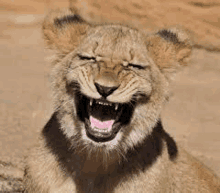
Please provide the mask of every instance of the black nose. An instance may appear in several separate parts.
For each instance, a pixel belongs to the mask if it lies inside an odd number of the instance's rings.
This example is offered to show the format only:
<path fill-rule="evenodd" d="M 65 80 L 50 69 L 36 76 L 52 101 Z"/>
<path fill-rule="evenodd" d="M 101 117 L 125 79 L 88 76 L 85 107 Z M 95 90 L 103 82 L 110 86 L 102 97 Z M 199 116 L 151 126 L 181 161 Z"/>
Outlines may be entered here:
<path fill-rule="evenodd" d="M 101 95 L 106 98 L 108 96 L 114 92 L 118 87 L 114 86 L 113 87 L 109 87 L 103 86 L 97 83 L 95 83 L 96 88 L 100 95 Z"/>

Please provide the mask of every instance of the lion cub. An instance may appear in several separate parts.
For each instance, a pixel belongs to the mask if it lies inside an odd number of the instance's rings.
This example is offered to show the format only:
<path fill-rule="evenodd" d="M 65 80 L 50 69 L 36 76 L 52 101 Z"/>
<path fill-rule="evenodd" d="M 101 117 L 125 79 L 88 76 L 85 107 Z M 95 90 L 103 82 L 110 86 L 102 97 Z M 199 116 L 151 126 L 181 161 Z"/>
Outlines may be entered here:
<path fill-rule="evenodd" d="M 126 26 L 109 24 L 99 25 L 91 25 L 78 16 L 68 11 L 64 12 L 54 11 L 46 18 L 43 24 L 43 34 L 47 46 L 56 51 L 56 58 L 53 63 L 52 80 L 54 95 L 55 110 L 51 118 L 43 129 L 37 146 L 33 148 L 28 159 L 24 180 L 27 192 L 32 193 L 112 193 L 169 193 L 173 192 L 212 193 L 220 192 L 219 181 L 216 176 L 198 161 L 176 145 L 175 141 L 164 131 L 160 118 L 161 109 L 169 96 L 169 85 L 174 75 L 190 56 L 192 47 L 186 34 L 178 29 L 164 29 L 152 34 L 148 34 Z"/>

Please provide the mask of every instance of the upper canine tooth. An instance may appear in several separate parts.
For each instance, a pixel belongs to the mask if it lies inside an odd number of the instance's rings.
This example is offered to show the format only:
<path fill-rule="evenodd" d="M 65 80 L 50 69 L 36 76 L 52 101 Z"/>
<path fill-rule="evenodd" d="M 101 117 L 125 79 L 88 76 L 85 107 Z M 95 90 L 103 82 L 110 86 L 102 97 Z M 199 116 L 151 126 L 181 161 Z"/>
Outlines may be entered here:
<path fill-rule="evenodd" d="M 90 105 L 91 107 L 93 103 L 93 99 L 90 99 Z"/>
<path fill-rule="evenodd" d="M 115 104 L 115 110 L 117 110 L 119 105 L 117 104 Z"/>

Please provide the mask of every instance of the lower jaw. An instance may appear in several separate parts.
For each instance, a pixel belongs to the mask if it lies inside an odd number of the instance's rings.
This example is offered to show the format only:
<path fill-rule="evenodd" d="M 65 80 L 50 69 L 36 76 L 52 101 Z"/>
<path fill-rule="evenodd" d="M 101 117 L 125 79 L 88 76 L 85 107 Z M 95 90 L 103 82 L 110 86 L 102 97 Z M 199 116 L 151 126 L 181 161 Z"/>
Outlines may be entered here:
<path fill-rule="evenodd" d="M 99 143 L 108 142 L 114 139 L 116 136 L 119 130 L 119 127 L 116 132 L 112 131 L 111 133 L 105 134 L 95 134 L 95 131 L 94 134 L 88 123 L 85 123 L 86 133 L 87 137 L 88 137 L 92 140 Z"/>
<path fill-rule="evenodd" d="M 108 137 L 97 137 L 91 134 L 87 131 L 86 132 L 87 136 L 92 140 L 96 142 L 101 143 L 110 141 L 114 139 L 116 135 L 112 135 Z"/>

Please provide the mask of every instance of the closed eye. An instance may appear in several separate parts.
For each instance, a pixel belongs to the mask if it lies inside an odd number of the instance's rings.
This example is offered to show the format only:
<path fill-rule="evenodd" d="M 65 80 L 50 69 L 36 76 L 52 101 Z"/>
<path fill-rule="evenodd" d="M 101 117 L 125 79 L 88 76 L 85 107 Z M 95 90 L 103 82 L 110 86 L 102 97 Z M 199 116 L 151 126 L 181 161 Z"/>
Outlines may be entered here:
<path fill-rule="evenodd" d="M 139 69 L 140 70 L 147 68 L 146 67 L 141 65 L 130 63 L 129 62 L 128 66 Z"/>
<path fill-rule="evenodd" d="M 87 56 L 79 54 L 78 55 L 79 59 L 82 60 L 91 60 L 96 61 L 96 58 L 91 56 Z"/>

